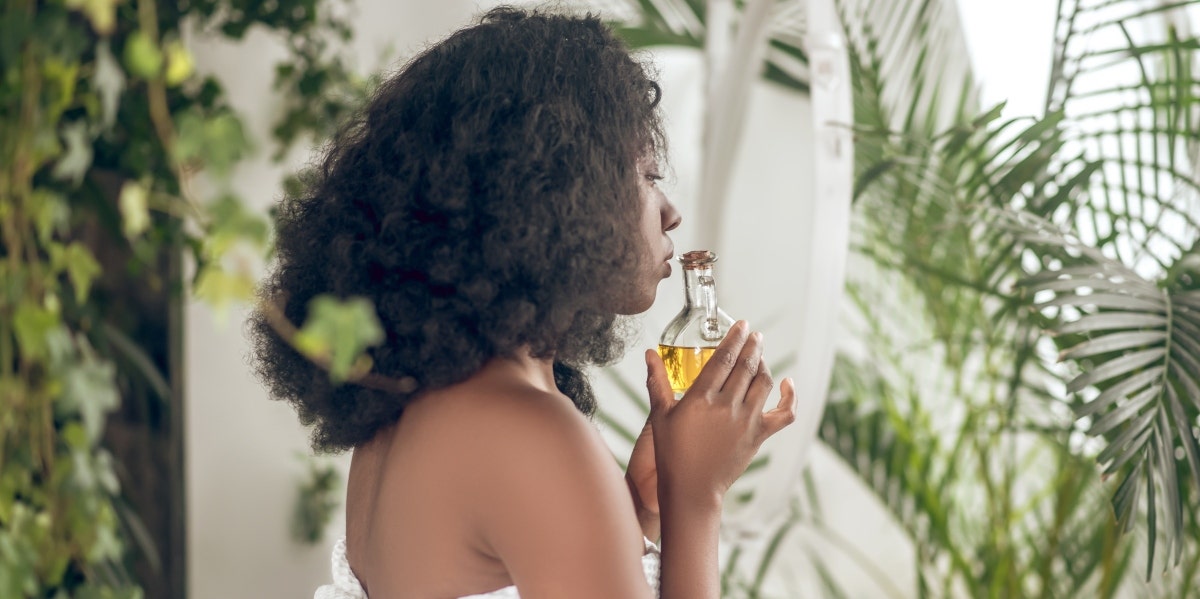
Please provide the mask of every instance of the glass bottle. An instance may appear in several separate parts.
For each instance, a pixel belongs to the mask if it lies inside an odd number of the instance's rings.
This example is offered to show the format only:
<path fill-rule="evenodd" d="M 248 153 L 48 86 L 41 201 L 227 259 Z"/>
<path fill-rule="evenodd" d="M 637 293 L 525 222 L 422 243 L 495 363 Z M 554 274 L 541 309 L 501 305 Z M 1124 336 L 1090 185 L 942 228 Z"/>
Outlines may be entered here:
<path fill-rule="evenodd" d="M 677 258 L 683 269 L 685 297 L 684 307 L 665 328 L 661 336 L 658 351 L 664 362 L 673 391 L 677 394 L 685 393 L 735 321 L 718 307 L 715 282 L 713 275 L 713 266 L 717 259 L 715 252 L 697 249 L 683 254 Z"/>

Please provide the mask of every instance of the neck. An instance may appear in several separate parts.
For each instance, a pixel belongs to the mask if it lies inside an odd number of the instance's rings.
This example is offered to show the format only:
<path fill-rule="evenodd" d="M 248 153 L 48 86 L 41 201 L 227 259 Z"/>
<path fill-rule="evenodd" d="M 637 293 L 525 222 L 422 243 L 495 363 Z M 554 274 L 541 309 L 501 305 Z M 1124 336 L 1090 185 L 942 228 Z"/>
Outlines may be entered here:
<path fill-rule="evenodd" d="M 523 347 L 511 357 L 500 357 L 494 358 L 485 365 L 479 374 L 488 377 L 500 377 L 509 382 L 520 381 L 540 391 L 551 393 L 558 393 L 553 371 L 553 358 L 536 358 L 531 355 L 527 347 Z"/>

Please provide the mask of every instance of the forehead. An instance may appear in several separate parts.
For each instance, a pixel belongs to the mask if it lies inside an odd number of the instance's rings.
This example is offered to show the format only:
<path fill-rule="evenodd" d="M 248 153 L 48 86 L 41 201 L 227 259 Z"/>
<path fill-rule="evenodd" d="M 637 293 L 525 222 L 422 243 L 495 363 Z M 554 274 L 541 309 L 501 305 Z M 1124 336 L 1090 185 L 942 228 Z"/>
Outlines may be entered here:
<path fill-rule="evenodd" d="M 637 160 L 637 166 L 640 168 L 655 168 L 659 165 L 658 157 L 652 153 L 643 153 Z"/>

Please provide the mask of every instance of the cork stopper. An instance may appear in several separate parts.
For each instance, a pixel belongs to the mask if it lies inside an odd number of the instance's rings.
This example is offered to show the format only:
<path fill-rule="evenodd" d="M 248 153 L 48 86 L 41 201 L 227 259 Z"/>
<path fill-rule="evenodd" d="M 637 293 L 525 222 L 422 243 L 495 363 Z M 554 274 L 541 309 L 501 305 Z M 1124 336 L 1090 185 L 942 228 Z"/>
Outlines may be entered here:
<path fill-rule="evenodd" d="M 685 270 L 691 270 L 708 269 L 718 260 L 717 256 L 714 252 L 707 250 L 692 250 L 677 257 L 679 261 Z"/>

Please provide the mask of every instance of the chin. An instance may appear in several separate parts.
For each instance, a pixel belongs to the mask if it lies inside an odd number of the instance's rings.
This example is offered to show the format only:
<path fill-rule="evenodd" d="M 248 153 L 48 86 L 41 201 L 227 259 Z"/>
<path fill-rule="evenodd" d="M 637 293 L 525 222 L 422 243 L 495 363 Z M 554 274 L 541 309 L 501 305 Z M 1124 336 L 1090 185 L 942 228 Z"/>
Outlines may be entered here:
<path fill-rule="evenodd" d="M 628 316 L 640 314 L 648 311 L 656 300 L 658 286 L 666 279 L 660 278 L 656 275 L 652 276 L 645 276 L 640 285 L 630 285 L 626 287 L 624 293 L 613 294 L 609 304 L 611 312 L 619 315 Z"/>
<path fill-rule="evenodd" d="M 646 312 L 653 305 L 655 298 L 655 293 L 647 294 L 639 294 L 635 296 L 626 296 L 614 304 L 612 311 L 616 314 L 626 316 L 636 315 Z"/>

